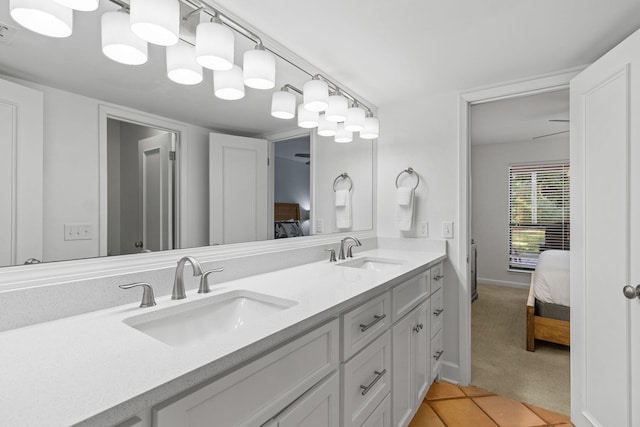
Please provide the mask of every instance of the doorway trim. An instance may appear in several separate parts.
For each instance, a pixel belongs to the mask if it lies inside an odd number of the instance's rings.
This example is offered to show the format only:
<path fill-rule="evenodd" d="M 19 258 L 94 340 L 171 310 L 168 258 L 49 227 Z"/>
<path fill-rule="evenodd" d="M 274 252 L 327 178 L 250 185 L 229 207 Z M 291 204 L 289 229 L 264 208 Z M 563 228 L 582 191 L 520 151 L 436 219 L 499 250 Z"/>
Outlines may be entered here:
<path fill-rule="evenodd" d="M 106 256 L 108 251 L 108 179 L 107 156 L 107 119 L 113 119 L 143 126 L 152 127 L 176 134 L 176 151 L 177 155 L 175 175 L 176 179 L 175 186 L 177 194 L 173 195 L 176 202 L 174 222 L 175 239 L 174 243 L 175 249 L 186 247 L 186 238 L 187 216 L 182 213 L 188 201 L 187 196 L 188 181 L 187 176 L 188 142 L 188 126 L 158 116 L 144 113 L 131 109 L 104 104 L 99 104 L 99 241 L 99 257 Z"/>
<path fill-rule="evenodd" d="M 468 261 L 470 252 L 471 239 L 470 232 L 471 228 L 470 158 L 470 106 L 494 101 L 556 91 L 569 88 L 570 80 L 583 70 L 587 66 L 581 66 L 553 73 L 542 75 L 523 80 L 509 82 L 499 85 L 462 92 L 459 97 L 459 215 L 458 222 L 461 226 L 459 236 L 459 246 L 464 249 L 459 251 L 459 264 L 461 268 L 461 282 L 458 312 L 459 316 L 459 379 L 461 384 L 471 384 L 471 289 L 469 281 L 470 275 L 470 265 Z"/>

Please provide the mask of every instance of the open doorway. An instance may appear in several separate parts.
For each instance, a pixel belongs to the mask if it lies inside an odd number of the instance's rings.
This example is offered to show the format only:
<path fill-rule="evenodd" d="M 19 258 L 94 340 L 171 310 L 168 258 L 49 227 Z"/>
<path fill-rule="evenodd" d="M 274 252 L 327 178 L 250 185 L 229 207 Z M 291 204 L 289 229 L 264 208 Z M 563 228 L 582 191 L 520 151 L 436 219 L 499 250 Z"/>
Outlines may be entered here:
<path fill-rule="evenodd" d="M 471 312 L 471 384 L 498 394 L 566 414 L 570 414 L 570 366 L 569 347 L 558 342 L 568 344 L 569 282 L 568 272 L 569 230 L 569 92 L 565 89 L 472 104 L 470 108 L 470 176 L 469 233 L 471 240 L 471 292 L 474 299 Z M 535 325 L 548 323 L 554 327 L 538 332 Z M 556 268 L 537 274 L 533 272 L 546 265 Z"/>
<path fill-rule="evenodd" d="M 107 117 L 107 255 L 118 255 L 174 249 L 177 245 L 175 220 L 176 216 L 176 170 L 175 166 L 177 133 L 145 125 Z"/>

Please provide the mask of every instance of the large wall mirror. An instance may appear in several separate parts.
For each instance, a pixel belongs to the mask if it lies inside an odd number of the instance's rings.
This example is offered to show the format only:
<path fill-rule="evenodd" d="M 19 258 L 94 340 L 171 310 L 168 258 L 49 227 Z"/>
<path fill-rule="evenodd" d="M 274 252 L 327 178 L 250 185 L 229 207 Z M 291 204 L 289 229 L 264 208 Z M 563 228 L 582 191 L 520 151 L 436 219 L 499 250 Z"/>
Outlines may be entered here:
<path fill-rule="evenodd" d="M 137 66 L 120 65 L 104 56 L 101 49 L 101 17 L 104 12 L 118 10 L 117 4 L 103 0 L 95 12 L 74 12 L 73 35 L 67 38 L 49 38 L 25 29 L 11 18 L 8 1 L 0 7 L 0 27 L 6 26 L 0 39 L 0 180 L 0 266 L 110 256 L 349 231 L 373 229 L 373 204 L 374 142 L 354 137 L 351 143 L 341 144 L 296 125 L 298 121 L 277 119 L 270 115 L 272 93 L 288 83 L 300 89 L 311 76 L 289 62 L 277 57 L 275 88 L 269 91 L 245 87 L 245 98 L 228 102 L 215 97 L 212 71 L 205 69 L 202 84 L 180 85 L 167 78 L 165 48 L 149 43 L 148 62 Z M 235 64 L 242 66 L 243 53 L 254 48 L 255 42 L 236 33 Z M 193 39 L 198 20 L 190 17 L 181 24 L 181 37 Z M 38 125 L 43 128 L 41 144 L 34 142 L 37 138 Z"/>

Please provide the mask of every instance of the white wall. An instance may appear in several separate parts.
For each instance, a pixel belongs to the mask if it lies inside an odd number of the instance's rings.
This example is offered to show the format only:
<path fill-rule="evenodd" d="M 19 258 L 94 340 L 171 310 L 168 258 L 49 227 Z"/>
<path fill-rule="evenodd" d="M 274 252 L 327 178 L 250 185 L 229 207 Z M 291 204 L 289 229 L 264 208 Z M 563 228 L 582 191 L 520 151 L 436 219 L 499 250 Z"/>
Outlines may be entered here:
<path fill-rule="evenodd" d="M 529 286 L 530 274 L 508 271 L 509 238 L 508 234 L 509 208 L 509 165 L 524 163 L 551 162 L 569 159 L 569 137 L 565 136 L 544 141 L 536 141 L 501 144 L 471 145 L 472 193 L 472 236 L 478 245 L 478 281 L 486 283 L 520 286 Z"/>
<path fill-rule="evenodd" d="M 339 231 L 368 230 L 373 228 L 373 148 L 371 140 L 362 140 L 355 134 L 353 142 L 344 144 L 336 143 L 333 137 L 325 137 L 313 135 L 312 157 L 314 161 L 313 178 L 314 185 L 312 198 L 313 220 L 315 224 L 319 219 L 323 224 L 323 232 L 319 233 L 316 227 L 312 231 L 314 235 Z M 344 172 L 348 173 L 353 183 L 352 196 L 352 228 L 337 230 L 335 218 L 335 194 L 333 190 L 333 183 L 336 177 Z M 348 188 L 348 184 L 342 181 L 337 184 L 338 189 Z"/>
<path fill-rule="evenodd" d="M 120 163 L 121 152 L 120 147 L 120 122 L 113 119 L 107 119 L 107 148 L 108 180 L 108 222 L 107 233 L 108 247 L 107 251 L 108 255 L 116 255 L 120 254 L 121 242 L 120 243 L 121 231 L 121 211 L 120 194 L 121 176 L 120 172 L 121 168 Z"/>
<path fill-rule="evenodd" d="M 378 106 L 381 128 L 377 154 L 378 172 L 377 228 L 379 236 L 396 237 L 415 237 L 415 231 L 404 233 L 395 228 L 395 178 L 400 171 L 411 166 L 421 175 L 421 182 L 416 192 L 416 221 L 429 221 L 429 233 L 431 238 L 442 238 L 442 221 L 454 221 L 454 239 L 448 240 L 448 259 L 445 263 L 444 361 L 443 376 L 454 381 L 459 381 L 459 319 L 458 300 L 463 286 L 460 278 L 461 270 L 467 267 L 460 263 L 460 250 L 458 217 L 459 213 L 459 182 L 458 163 L 459 159 L 458 138 L 459 94 L 454 92 L 411 99 L 402 99 Z"/>

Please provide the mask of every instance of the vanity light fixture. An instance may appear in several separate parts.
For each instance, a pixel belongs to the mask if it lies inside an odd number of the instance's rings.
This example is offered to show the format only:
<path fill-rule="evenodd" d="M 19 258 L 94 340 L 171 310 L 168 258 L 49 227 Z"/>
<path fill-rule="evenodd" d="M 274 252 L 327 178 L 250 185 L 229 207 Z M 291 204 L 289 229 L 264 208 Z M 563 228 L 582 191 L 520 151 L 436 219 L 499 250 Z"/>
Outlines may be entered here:
<path fill-rule="evenodd" d="M 139 37 L 151 43 L 164 46 L 171 46 L 177 44 L 179 40 L 180 12 L 180 5 L 179 0 L 131 0 L 130 7 L 131 30 Z"/>
<path fill-rule="evenodd" d="M 63 38 L 71 36 L 73 25 L 73 10 L 51 0 L 10 0 L 10 15 L 17 23 L 30 30 L 46 36 L 58 38 Z"/>
<path fill-rule="evenodd" d="M 294 94 L 286 90 L 290 87 L 290 85 L 284 85 L 280 91 L 274 92 L 272 96 L 271 113 L 272 116 L 280 119 L 291 119 L 295 117 L 296 111 L 296 98 Z"/>
<path fill-rule="evenodd" d="M 332 122 L 327 120 L 324 114 L 320 115 L 319 123 L 317 131 L 318 135 L 327 137 L 336 136 L 338 127 L 338 123 Z"/>
<path fill-rule="evenodd" d="M 243 81 L 243 74 L 242 70 L 239 66 L 235 65 L 230 70 L 218 71 L 213 71 L 214 85 L 214 93 L 216 97 L 225 100 L 237 100 L 243 98 L 245 95 L 245 89 Z"/>
<path fill-rule="evenodd" d="M 329 91 L 328 84 L 324 81 L 320 79 L 318 75 L 317 75 L 303 85 L 303 102 L 306 109 L 310 111 L 321 112 L 326 110 L 328 106 Z"/>
<path fill-rule="evenodd" d="M 352 132 L 345 129 L 344 123 L 338 123 L 337 125 L 337 129 L 335 137 L 335 142 L 340 143 L 349 143 L 353 141 L 353 134 Z"/>
<path fill-rule="evenodd" d="M 365 110 L 359 106 L 360 105 L 356 102 L 353 107 L 349 108 L 347 111 L 347 117 L 344 123 L 344 127 L 347 131 L 354 132 L 360 132 L 364 127 L 366 115 Z"/>
<path fill-rule="evenodd" d="M 257 89 L 272 89 L 275 85 L 276 63 L 275 57 L 271 52 L 267 51 L 262 43 L 259 41 L 254 50 L 245 51 L 243 58 L 243 68 L 244 84 L 249 87 Z"/>
<path fill-rule="evenodd" d="M 195 48 L 181 41 L 177 44 L 166 48 L 167 75 L 174 82 L 185 85 L 193 85 L 201 83 L 203 79 L 203 70 L 196 60 Z"/>
<path fill-rule="evenodd" d="M 365 139 L 375 139 L 379 137 L 379 119 L 373 117 L 372 113 L 367 113 L 367 117 L 365 119 L 364 126 L 360 133 L 360 138 Z"/>
<path fill-rule="evenodd" d="M 55 2 L 72 9 L 80 11 L 96 11 L 99 5 L 99 0 L 54 0 Z"/>
<path fill-rule="evenodd" d="M 217 16 L 210 22 L 204 22 L 199 24 L 196 29 L 196 56 L 198 63 L 204 67 L 212 70 L 221 71 L 230 70 L 234 64 L 234 50 L 235 38 L 232 30 L 224 26 L 220 18 Z"/>
<path fill-rule="evenodd" d="M 328 96 L 328 106 L 325 115 L 327 120 L 331 122 L 344 122 L 346 119 L 348 107 L 348 101 L 342 94 L 340 90 L 337 90 L 335 94 Z"/>
<path fill-rule="evenodd" d="M 120 63 L 130 65 L 140 65 L 146 63 L 148 59 L 148 49 L 147 42 L 139 38 L 131 31 L 130 27 L 129 14 L 121 10 L 119 11 L 112 11 L 104 13 L 101 18 L 101 26 L 102 48 L 104 55 L 113 60 Z"/>
<path fill-rule="evenodd" d="M 298 126 L 304 128 L 310 129 L 313 128 L 318 127 L 319 123 L 319 113 L 317 112 L 310 111 L 305 108 L 303 104 L 298 104 Z"/>

